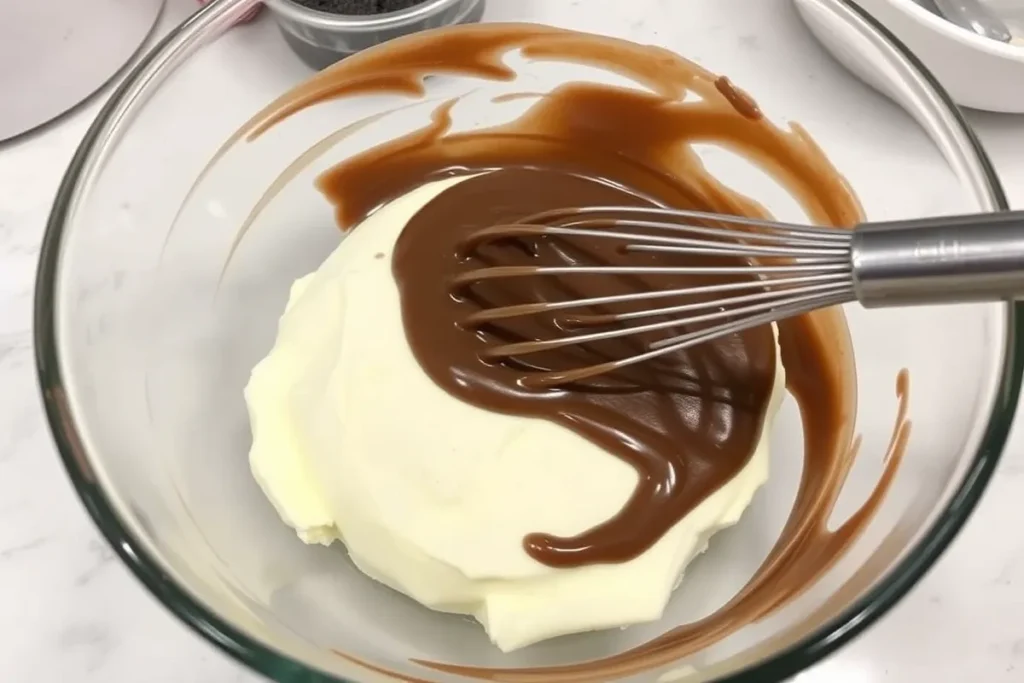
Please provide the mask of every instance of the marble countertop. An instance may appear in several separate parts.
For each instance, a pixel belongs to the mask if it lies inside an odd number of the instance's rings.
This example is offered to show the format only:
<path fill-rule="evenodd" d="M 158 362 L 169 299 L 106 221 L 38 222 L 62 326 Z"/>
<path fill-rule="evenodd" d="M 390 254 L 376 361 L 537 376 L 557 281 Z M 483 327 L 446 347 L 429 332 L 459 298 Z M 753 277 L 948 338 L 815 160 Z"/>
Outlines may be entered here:
<path fill-rule="evenodd" d="M 37 254 L 50 204 L 62 172 L 99 106 L 96 98 L 51 126 L 0 146 L 0 606 L 0 679 L 11 681 L 60 681 L 238 683 L 258 680 L 172 618 L 116 560 L 84 512 L 55 455 L 37 393 L 31 342 L 32 291 Z M 796 678 L 801 683 L 873 683 L 877 681 L 1021 681 L 1024 677 L 1024 536 L 1003 533 L 1019 516 L 1024 486 L 1024 436 L 1017 429 L 987 495 L 961 535 L 921 584 L 879 623 L 833 658 Z M 1024 118 L 971 112 L 970 119 L 992 157 L 1015 207 L 1024 209 Z M 195 7 L 188 0 L 170 0 L 161 25 L 165 29 Z"/>

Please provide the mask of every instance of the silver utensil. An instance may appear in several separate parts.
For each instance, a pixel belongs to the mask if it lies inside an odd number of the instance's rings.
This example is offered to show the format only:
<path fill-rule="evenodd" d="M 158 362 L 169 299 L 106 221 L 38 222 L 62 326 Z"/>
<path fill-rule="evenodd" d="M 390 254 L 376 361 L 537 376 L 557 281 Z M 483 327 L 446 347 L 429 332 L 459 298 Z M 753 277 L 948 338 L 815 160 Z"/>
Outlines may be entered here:
<path fill-rule="evenodd" d="M 1012 36 L 1006 24 L 982 3 L 977 0 L 931 0 L 940 15 L 952 23 L 971 31 L 983 37 L 1002 42 L 1008 42 L 1012 41 Z"/>
<path fill-rule="evenodd" d="M 591 207 L 539 214 L 514 225 L 499 225 L 475 232 L 462 247 L 470 251 L 492 241 L 514 239 L 575 238 L 617 240 L 626 252 L 667 252 L 684 256 L 735 257 L 738 264 L 655 268 L 643 265 L 616 267 L 598 265 L 534 266 L 493 266 L 461 273 L 451 283 L 456 290 L 484 280 L 529 277 L 571 277 L 577 274 L 637 275 L 676 274 L 723 278 L 723 282 L 680 289 L 646 291 L 605 297 L 530 302 L 482 310 L 468 317 L 466 325 L 478 327 L 515 317 L 641 301 L 644 308 L 629 313 L 573 316 L 574 325 L 560 337 L 495 345 L 484 352 L 485 360 L 497 361 L 561 347 L 665 330 L 667 337 L 651 343 L 635 355 L 565 372 L 539 373 L 528 378 L 535 386 L 554 386 L 588 378 L 738 332 L 820 309 L 857 301 L 867 308 L 1002 300 L 1024 294 L 1024 211 L 863 224 L 851 229 L 817 227 L 674 209 L 623 207 Z"/>

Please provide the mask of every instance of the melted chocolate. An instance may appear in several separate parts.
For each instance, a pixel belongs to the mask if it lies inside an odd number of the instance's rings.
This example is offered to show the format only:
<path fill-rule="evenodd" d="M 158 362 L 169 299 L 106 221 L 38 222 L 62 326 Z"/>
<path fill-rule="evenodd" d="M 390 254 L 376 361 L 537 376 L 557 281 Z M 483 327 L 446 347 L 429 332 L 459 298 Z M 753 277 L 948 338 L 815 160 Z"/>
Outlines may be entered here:
<path fill-rule="evenodd" d="M 476 226 L 509 220 L 552 205 L 650 202 L 756 216 L 766 213 L 754 202 L 724 186 L 706 172 L 690 145 L 701 142 L 726 146 L 755 161 L 787 187 L 817 223 L 847 227 L 862 217 L 854 195 L 809 136 L 796 124 L 784 131 L 764 119 L 753 100 L 726 81 L 663 49 L 541 26 L 496 24 L 453 28 L 404 38 L 345 60 L 272 103 L 232 138 L 257 137 L 282 119 L 328 98 L 383 91 L 419 96 L 426 74 L 450 73 L 507 81 L 516 75 L 502 61 L 503 54 L 519 47 L 526 56 L 578 62 L 618 71 L 652 90 L 650 94 L 572 83 L 544 96 L 520 119 L 496 129 L 450 134 L 450 101 L 436 110 L 431 125 L 352 158 L 320 177 L 319 186 L 335 205 L 340 225 L 350 227 L 375 207 L 431 179 L 475 169 L 505 169 L 458 184 L 426 206 L 403 233 L 393 263 L 402 291 L 407 332 L 423 368 L 442 386 L 464 399 L 489 408 L 556 419 L 633 463 L 646 477 L 620 515 L 572 540 L 538 536 L 527 539 L 527 549 L 542 562 L 565 565 L 630 558 L 745 462 L 758 431 L 774 363 L 768 330 L 755 331 L 671 360 L 667 373 L 653 365 L 565 391 L 525 391 L 514 382 L 524 368 L 479 365 L 474 354 L 480 341 L 454 325 L 473 307 L 509 296 L 544 296 L 552 282 L 529 291 L 486 289 L 465 293 L 461 302 L 448 301 L 446 276 L 468 266 L 454 256 L 458 237 Z M 780 341 L 788 388 L 799 404 L 804 431 L 803 471 L 794 508 L 771 554 L 741 592 L 718 612 L 623 653 L 590 662 L 557 667 L 498 669 L 416 661 L 426 668 L 475 678 L 544 683 L 603 680 L 636 674 L 669 663 L 716 642 L 792 600 L 826 571 L 867 526 L 895 474 L 910 430 L 906 417 L 907 377 L 903 372 L 897 382 L 900 410 L 882 477 L 870 498 L 839 528 L 828 530 L 828 520 L 858 449 L 854 435 L 855 377 L 849 332 L 840 309 L 830 309 L 780 323 Z M 587 244 L 530 244 L 532 257 L 557 262 L 582 258 L 613 261 L 621 256 Z M 514 328 L 484 330 L 484 336 L 548 333 L 554 321 L 541 318 Z M 651 285 L 612 279 L 585 283 L 560 281 L 586 291 Z M 508 244 L 473 254 L 470 260 L 527 258 Z M 581 359 L 554 354 L 530 361 L 546 367 Z M 588 354 L 620 353 L 624 348 L 594 347 L 577 352 Z M 627 437 L 638 438 L 642 447 L 628 454 L 622 446 Z M 340 653 L 346 659 L 400 679 L 406 678 Z M 671 470 L 676 478 L 668 491 L 657 488 Z M 300 162 L 310 164 L 322 150 L 313 148 Z M 421 305 L 442 316 L 431 320 Z"/>
<path fill-rule="evenodd" d="M 702 500 L 737 475 L 749 459 L 759 439 L 775 371 L 775 343 L 770 328 L 760 328 L 554 391 L 523 387 L 523 371 L 573 369 L 643 352 L 643 344 L 682 332 L 678 329 L 530 354 L 517 362 L 485 363 L 479 358 L 496 341 L 536 340 L 564 336 L 562 316 L 524 316 L 468 331 L 460 325 L 470 313 L 493 306 L 604 296 L 708 284 L 693 276 L 570 276 L 512 278 L 479 282 L 454 297 L 448 289 L 453 274 L 488 265 L 695 265 L 672 255 L 624 253 L 615 240 L 498 240 L 463 258 L 457 247 L 472 231 L 553 209 L 593 205 L 642 205 L 650 202 L 612 185 L 550 168 L 571 168 L 576 145 L 551 145 L 550 156 L 538 156 L 534 162 L 546 169 L 501 170 L 461 182 L 424 207 L 402 232 L 393 257 L 394 272 L 401 294 L 406 334 L 419 363 L 437 384 L 464 401 L 489 410 L 553 420 L 625 461 L 637 471 L 639 483 L 620 514 L 570 539 L 537 532 L 524 539 L 525 550 L 534 558 L 556 568 L 630 560 L 646 550 Z M 634 304 L 577 309 L 574 314 L 627 313 L 645 308 Z M 659 199 L 678 202 L 678 193 L 664 192 Z"/>

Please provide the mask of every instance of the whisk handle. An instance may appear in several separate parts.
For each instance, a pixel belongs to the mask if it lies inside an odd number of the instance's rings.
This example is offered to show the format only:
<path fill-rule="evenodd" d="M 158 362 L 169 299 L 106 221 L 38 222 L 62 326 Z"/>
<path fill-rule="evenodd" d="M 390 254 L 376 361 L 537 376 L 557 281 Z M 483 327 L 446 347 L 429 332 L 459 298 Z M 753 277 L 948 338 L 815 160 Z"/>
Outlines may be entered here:
<path fill-rule="evenodd" d="M 1006 299 L 1024 296 L 1024 211 L 865 224 L 855 229 L 851 246 L 852 275 L 858 300 L 867 308 L 921 304 L 956 303 Z"/>

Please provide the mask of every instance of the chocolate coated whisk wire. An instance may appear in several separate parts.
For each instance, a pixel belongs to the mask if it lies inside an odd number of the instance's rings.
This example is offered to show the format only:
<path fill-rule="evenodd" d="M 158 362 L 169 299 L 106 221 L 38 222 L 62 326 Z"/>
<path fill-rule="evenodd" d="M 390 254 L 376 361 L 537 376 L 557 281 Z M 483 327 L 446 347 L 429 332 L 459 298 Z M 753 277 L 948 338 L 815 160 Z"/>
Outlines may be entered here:
<path fill-rule="evenodd" d="M 717 279 L 710 284 L 550 301 L 529 301 L 475 311 L 464 320 L 467 327 L 477 328 L 518 317 L 641 303 L 640 309 L 609 313 L 581 313 L 564 319 L 563 336 L 491 345 L 482 354 L 485 361 L 498 362 L 539 352 L 681 328 L 686 331 L 647 343 L 640 352 L 587 366 L 532 374 L 523 381 L 534 386 L 555 386 L 586 379 L 753 328 L 823 308 L 858 301 L 868 307 L 1003 299 L 1024 291 L 1024 211 L 859 225 L 852 229 L 811 226 L 702 212 L 648 207 L 591 207 L 539 213 L 515 224 L 493 226 L 474 232 L 461 247 L 467 255 L 495 241 L 552 239 L 617 240 L 623 252 L 673 254 L 687 258 L 687 265 L 497 265 L 470 270 L 453 277 L 452 288 L 457 291 L 485 282 L 511 278 L 678 275 Z M 690 265 L 696 259 L 707 259 L 707 265 Z"/>

